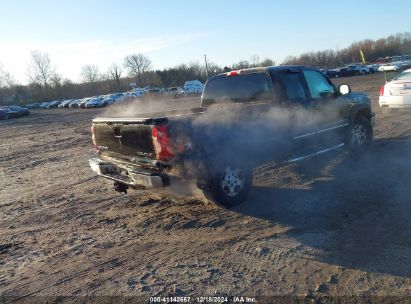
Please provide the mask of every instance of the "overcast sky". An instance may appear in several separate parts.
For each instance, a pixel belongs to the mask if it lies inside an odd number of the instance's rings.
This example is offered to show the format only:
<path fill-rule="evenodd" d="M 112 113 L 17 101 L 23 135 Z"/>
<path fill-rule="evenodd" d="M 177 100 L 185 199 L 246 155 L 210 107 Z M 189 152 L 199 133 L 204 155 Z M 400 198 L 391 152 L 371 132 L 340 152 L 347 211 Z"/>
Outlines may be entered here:
<path fill-rule="evenodd" d="M 48 52 L 57 72 L 65 77 L 78 82 L 81 66 L 95 63 L 104 73 L 112 62 L 122 63 L 125 55 L 133 53 L 143 53 L 150 58 L 155 70 L 193 61 L 203 62 L 205 53 L 209 60 L 220 65 L 228 65 L 256 54 L 262 58 L 268 57 L 279 63 L 288 55 L 298 55 L 304 52 L 328 49 L 341 49 L 353 42 L 367 38 L 376 39 L 400 32 L 411 31 L 411 0 L 392 0 L 388 2 L 348 0 L 341 1 L 317 0 L 272 1 L 254 0 L 165 1 L 156 0 L 144 1 L 97 1 L 93 0 L 49 1 L 12 1 L 0 0 L 0 62 L 4 69 L 12 74 L 19 82 L 27 83 L 27 67 L 32 49 Z"/>

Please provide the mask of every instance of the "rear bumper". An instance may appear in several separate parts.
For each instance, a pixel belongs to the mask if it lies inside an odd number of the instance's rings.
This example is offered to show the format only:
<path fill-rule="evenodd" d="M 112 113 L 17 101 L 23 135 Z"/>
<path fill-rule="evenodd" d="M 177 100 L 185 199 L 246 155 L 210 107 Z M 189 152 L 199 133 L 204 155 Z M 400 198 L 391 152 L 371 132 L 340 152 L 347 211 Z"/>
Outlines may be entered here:
<path fill-rule="evenodd" d="M 379 103 L 380 107 L 396 108 L 401 109 L 401 108 L 406 109 L 411 109 L 411 95 L 407 95 L 397 96 L 389 95 L 391 96 L 380 96 L 379 99 Z"/>
<path fill-rule="evenodd" d="M 134 168 L 125 167 L 103 161 L 98 158 L 90 158 L 89 162 L 91 169 L 100 176 L 122 183 L 135 188 L 157 188 L 169 186 L 169 176 L 165 174 L 161 173 L 144 171 L 144 172 Z"/>

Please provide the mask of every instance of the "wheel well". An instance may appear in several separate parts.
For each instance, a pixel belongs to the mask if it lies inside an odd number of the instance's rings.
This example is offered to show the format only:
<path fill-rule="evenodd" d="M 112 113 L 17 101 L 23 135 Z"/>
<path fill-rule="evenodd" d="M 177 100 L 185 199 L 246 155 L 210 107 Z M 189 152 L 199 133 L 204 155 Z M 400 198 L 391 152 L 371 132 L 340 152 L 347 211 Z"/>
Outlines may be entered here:
<path fill-rule="evenodd" d="M 366 108 L 364 109 L 362 109 L 358 111 L 354 118 L 354 120 L 358 118 L 356 117 L 362 116 L 366 117 L 369 121 L 371 118 L 371 110 Z"/>

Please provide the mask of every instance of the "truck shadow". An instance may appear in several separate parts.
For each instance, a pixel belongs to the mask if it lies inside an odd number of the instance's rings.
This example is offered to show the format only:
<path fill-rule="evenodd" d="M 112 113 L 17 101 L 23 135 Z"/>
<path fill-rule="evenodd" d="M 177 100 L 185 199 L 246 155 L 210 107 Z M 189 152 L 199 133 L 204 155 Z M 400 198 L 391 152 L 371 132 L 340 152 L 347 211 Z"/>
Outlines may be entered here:
<path fill-rule="evenodd" d="M 238 213 L 268 220 L 273 224 L 281 224 L 289 227 L 288 236 L 295 239 L 303 245 L 315 249 L 319 253 L 312 257 L 316 260 L 345 267 L 406 277 L 411 278 L 411 196 L 409 192 L 411 188 L 411 140 L 408 138 L 376 139 L 371 150 L 355 158 L 344 152 L 325 157 L 309 160 L 294 167 L 298 174 L 311 180 L 307 189 L 297 189 L 285 185 L 281 188 L 255 187 L 246 203 L 232 210 Z M 339 160 L 325 178 L 320 174 L 327 163 L 338 158 Z"/>

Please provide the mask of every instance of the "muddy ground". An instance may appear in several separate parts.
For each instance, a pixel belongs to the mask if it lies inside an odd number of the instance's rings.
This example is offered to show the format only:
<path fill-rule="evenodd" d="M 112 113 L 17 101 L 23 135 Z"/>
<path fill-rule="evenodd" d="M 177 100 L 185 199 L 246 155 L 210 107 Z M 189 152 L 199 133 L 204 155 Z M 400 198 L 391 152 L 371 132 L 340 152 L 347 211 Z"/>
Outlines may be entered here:
<path fill-rule="evenodd" d="M 43 300 L 51 296 L 78 296 L 77 301 L 84 296 L 131 296 L 148 302 L 150 296 L 186 295 L 194 297 L 205 296 L 296 296 L 308 299 L 322 296 L 355 297 L 411 297 L 411 113 L 382 114 L 377 104 L 379 86 L 384 82 L 382 74 L 339 79 L 334 82 L 352 84 L 353 90 L 369 93 L 377 119 L 373 148 L 361 157 L 353 158 L 343 151 L 283 168 L 276 168 L 269 163 L 255 170 L 254 187 L 247 202 L 231 210 L 224 210 L 195 197 L 145 191 L 133 191 L 126 195 L 114 192 L 110 181 L 96 177 L 88 167 L 88 158 L 94 155 L 89 130 L 91 119 L 103 113 L 106 109 L 85 110 L 75 109 L 34 110 L 29 117 L 0 122 L 0 302 Z M 170 101 L 166 105 L 171 108 L 193 106 L 199 102 L 195 99 Z"/>

